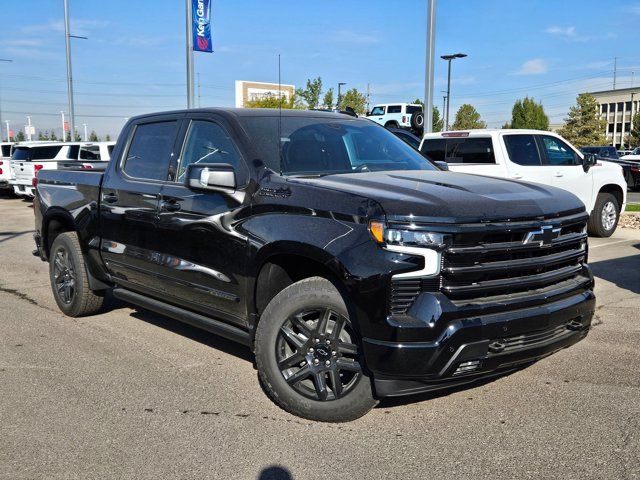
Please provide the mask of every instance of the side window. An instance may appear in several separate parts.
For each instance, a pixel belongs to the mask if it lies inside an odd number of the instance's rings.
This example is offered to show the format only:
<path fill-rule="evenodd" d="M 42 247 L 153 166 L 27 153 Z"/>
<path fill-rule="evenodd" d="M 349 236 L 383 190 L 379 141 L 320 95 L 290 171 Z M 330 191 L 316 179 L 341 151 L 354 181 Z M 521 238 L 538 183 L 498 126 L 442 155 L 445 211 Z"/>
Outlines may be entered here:
<path fill-rule="evenodd" d="M 579 165 L 580 163 L 578 156 L 574 152 L 566 143 L 554 137 L 548 136 L 542 136 L 541 138 L 546 154 L 548 164 L 555 166 L 566 166 Z"/>
<path fill-rule="evenodd" d="M 492 140 L 490 137 L 471 137 L 467 138 L 461 138 L 447 139 L 447 150 L 445 160 L 447 163 L 462 164 L 495 164 L 495 157 L 493 149 Z"/>
<path fill-rule="evenodd" d="M 440 139 L 436 138 L 434 139 L 425 139 L 422 144 L 420 151 L 434 161 L 445 161 L 446 151 L 446 139 Z"/>
<path fill-rule="evenodd" d="M 80 160 L 99 160 L 100 158 L 99 146 L 80 146 Z"/>
<path fill-rule="evenodd" d="M 504 140 L 510 160 L 514 163 L 525 166 L 541 166 L 541 161 L 537 145 L 533 135 L 504 135 Z"/>
<path fill-rule="evenodd" d="M 124 167 L 125 173 L 131 177 L 163 181 L 167 179 L 169 163 L 177 128 L 177 121 L 165 121 L 153 123 L 137 125 L 125 160 Z"/>
<path fill-rule="evenodd" d="M 377 106 L 373 108 L 370 114 L 371 115 L 384 115 L 385 113 L 385 107 L 383 106 Z"/>
<path fill-rule="evenodd" d="M 402 111 L 402 106 L 400 105 L 389 105 L 387 109 L 387 113 L 391 114 L 394 113 L 401 113 Z"/>
<path fill-rule="evenodd" d="M 237 171 L 241 161 L 240 156 L 231 139 L 221 126 L 215 123 L 208 121 L 195 120 L 191 122 L 187 135 L 185 144 L 178 169 L 177 181 L 183 183 L 188 165 L 200 163 L 224 163 L 232 165 Z"/>

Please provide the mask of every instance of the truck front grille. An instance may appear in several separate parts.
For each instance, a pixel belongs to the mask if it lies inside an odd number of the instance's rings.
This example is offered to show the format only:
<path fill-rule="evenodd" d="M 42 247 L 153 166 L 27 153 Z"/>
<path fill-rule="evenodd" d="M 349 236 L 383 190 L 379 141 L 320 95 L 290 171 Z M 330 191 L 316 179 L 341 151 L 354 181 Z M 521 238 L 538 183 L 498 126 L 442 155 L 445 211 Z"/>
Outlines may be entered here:
<path fill-rule="evenodd" d="M 441 274 L 437 278 L 392 280 L 390 292 L 389 314 L 404 314 L 421 292 L 439 291 L 455 302 L 483 302 L 529 295 L 552 291 L 557 288 L 567 288 L 576 279 L 587 280 L 580 276 L 587 253 L 586 217 L 582 215 L 544 221 L 478 225 L 459 225 L 459 231 L 451 234 L 451 242 L 443 253 Z M 529 233 L 539 230 L 543 224 L 560 230 L 559 234 L 550 244 L 524 243 Z"/>

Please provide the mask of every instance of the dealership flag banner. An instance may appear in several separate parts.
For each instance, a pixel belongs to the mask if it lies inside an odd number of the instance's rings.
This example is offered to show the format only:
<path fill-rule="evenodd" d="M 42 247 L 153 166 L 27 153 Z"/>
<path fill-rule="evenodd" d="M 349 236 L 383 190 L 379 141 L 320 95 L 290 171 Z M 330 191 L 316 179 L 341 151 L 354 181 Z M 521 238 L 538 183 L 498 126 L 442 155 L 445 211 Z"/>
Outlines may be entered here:
<path fill-rule="evenodd" d="M 193 45 L 193 50 L 203 52 L 213 52 L 212 45 L 210 14 L 211 0 L 192 0 L 192 19 L 193 23 L 192 27 Z"/>

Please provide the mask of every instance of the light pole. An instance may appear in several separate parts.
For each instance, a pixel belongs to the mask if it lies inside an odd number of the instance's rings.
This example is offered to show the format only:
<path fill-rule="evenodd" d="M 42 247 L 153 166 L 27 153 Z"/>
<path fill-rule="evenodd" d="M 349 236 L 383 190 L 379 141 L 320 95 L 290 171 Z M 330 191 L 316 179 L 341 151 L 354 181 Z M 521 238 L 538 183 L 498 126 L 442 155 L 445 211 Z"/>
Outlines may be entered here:
<path fill-rule="evenodd" d="M 187 87 L 187 108 L 191 110 L 194 106 L 194 64 L 193 56 L 192 15 L 192 0 L 186 0 L 186 53 Z"/>
<path fill-rule="evenodd" d="M 84 131 L 84 141 L 86 142 L 88 141 L 87 124 L 85 123 L 83 123 Z"/>
<path fill-rule="evenodd" d="M 449 130 L 449 120 L 450 100 L 451 96 L 450 92 L 451 78 L 451 62 L 453 59 L 466 57 L 468 55 L 461 53 L 455 53 L 457 54 L 445 55 L 440 56 L 442 59 L 448 61 L 448 69 L 447 92 L 446 112 L 445 117 L 445 130 Z"/>
<path fill-rule="evenodd" d="M 2 113 L 1 96 L 1 91 L 0 93 L 0 126 L 2 123 Z M 10 63 L 14 60 L 8 59 L 0 59 L 0 62 L 5 62 Z M 0 133 L 0 142 L 2 136 L 0 131 Z M 7 136 L 7 141 L 9 141 L 8 137 Z"/>
<path fill-rule="evenodd" d="M 27 133 L 27 140 L 30 141 L 32 140 L 31 127 L 31 116 L 27 115 L 26 117 L 28 122 L 27 123 L 26 127 Z"/>
<path fill-rule="evenodd" d="M 62 134 L 62 141 L 65 142 L 66 140 L 65 121 L 64 111 L 60 111 L 61 115 Z"/>
<path fill-rule="evenodd" d="M 6 125 L 7 137 L 7 141 L 9 142 L 11 141 L 10 130 L 10 122 L 9 120 L 5 120 Z"/>
<path fill-rule="evenodd" d="M 424 133 L 431 133 L 433 129 L 433 108 L 434 86 L 435 52 L 435 34 L 436 12 L 436 0 L 428 0 L 427 5 L 427 17 L 426 21 L 427 25 L 426 54 L 425 81 L 424 116 Z"/>
<path fill-rule="evenodd" d="M 73 35 L 70 33 L 69 10 L 69 0 L 64 0 L 64 16 L 65 38 L 67 69 L 67 79 L 68 101 L 70 132 L 70 139 L 72 142 L 75 130 L 75 113 L 74 109 L 73 86 L 72 72 L 71 49 L 70 39 L 72 38 L 87 39 L 87 37 Z"/>
<path fill-rule="evenodd" d="M 344 82 L 339 82 L 338 85 L 338 93 L 336 105 L 336 109 L 339 109 L 340 105 L 341 93 L 341 87 L 347 84 Z"/>

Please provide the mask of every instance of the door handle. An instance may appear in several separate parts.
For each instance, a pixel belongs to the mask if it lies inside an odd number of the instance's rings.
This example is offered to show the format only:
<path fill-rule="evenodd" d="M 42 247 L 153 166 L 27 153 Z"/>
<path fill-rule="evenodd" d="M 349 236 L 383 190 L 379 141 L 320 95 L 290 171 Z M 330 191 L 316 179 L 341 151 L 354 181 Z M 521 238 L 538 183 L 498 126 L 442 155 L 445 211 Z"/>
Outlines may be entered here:
<path fill-rule="evenodd" d="M 513 174 L 512 177 L 514 179 L 521 179 L 524 177 L 520 174 Z"/>
<path fill-rule="evenodd" d="M 174 212 L 178 211 L 182 208 L 181 207 L 180 203 L 173 201 L 162 201 L 160 205 L 161 211 Z"/>
<path fill-rule="evenodd" d="M 118 200 L 118 196 L 114 193 L 110 193 L 108 194 L 104 194 L 102 198 L 103 201 L 107 203 L 116 203 Z"/>
<path fill-rule="evenodd" d="M 562 177 L 565 175 L 561 172 L 555 172 L 554 175 L 554 177 Z"/>

